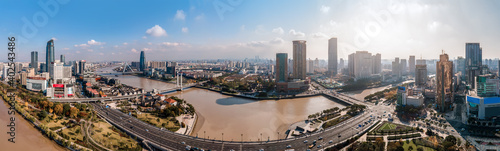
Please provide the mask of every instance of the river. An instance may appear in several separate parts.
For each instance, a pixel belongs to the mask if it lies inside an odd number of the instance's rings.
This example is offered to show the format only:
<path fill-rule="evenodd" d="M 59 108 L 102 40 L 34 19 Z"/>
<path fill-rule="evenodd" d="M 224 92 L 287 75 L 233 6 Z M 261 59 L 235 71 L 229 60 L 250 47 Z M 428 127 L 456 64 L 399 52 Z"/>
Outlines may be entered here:
<path fill-rule="evenodd" d="M 16 113 L 15 118 L 15 133 L 16 131 L 15 143 L 12 143 L 7 140 L 11 137 L 6 132 L 10 130 L 7 126 L 10 122 L 11 115 L 8 114 L 8 104 L 4 103 L 4 101 L 0 100 L 2 102 L 0 106 L 0 126 L 1 138 L 0 142 L 1 150 L 18 151 L 32 150 L 43 151 L 62 151 L 67 150 L 48 138 L 42 135 L 42 133 L 32 126 L 33 125 Z"/>
<path fill-rule="evenodd" d="M 284 134 L 290 124 L 306 119 L 308 115 L 330 108 L 336 107 L 343 108 L 344 106 L 321 96 L 305 98 L 273 100 L 265 100 L 259 101 L 223 95 L 219 93 L 203 89 L 193 88 L 181 92 L 176 92 L 168 94 L 170 96 L 177 96 L 192 104 L 195 108 L 199 117 L 194 130 L 190 135 L 200 137 L 222 139 L 222 132 L 225 140 L 241 141 L 242 137 L 245 142 L 250 140 L 255 141 L 259 139 L 261 133 L 264 140 L 270 139 L 275 140 L 280 132 L 280 138 L 284 138 Z M 128 75 L 120 75 L 116 77 L 113 75 L 106 75 L 120 80 L 121 83 L 136 87 L 144 88 L 146 92 L 155 88 L 160 90 L 175 87 L 175 84 L 167 83 L 140 77 Z M 110 68 L 104 68 L 98 71 L 106 71 L 111 72 Z"/>

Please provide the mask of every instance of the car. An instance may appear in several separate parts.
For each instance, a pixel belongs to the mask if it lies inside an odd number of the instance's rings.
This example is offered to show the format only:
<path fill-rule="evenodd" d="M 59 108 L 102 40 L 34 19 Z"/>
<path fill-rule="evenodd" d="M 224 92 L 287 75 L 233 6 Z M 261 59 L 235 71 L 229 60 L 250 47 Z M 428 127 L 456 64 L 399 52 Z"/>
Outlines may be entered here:
<path fill-rule="evenodd" d="M 341 136 L 342 135 L 338 135 L 339 139 Z"/>
<path fill-rule="evenodd" d="M 185 142 L 181 142 L 181 144 L 185 144 Z"/>
<path fill-rule="evenodd" d="M 333 143 L 333 140 L 330 140 L 329 143 Z"/>
<path fill-rule="evenodd" d="M 204 149 L 200 149 L 200 151 L 206 151 Z"/>
<path fill-rule="evenodd" d="M 286 148 L 291 148 L 292 146 L 291 145 L 287 145 Z"/>
<path fill-rule="evenodd" d="M 148 132 L 150 131 L 148 129 L 144 129 Z"/>
<path fill-rule="evenodd" d="M 132 129 L 133 129 L 133 126 L 129 127 Z"/>
<path fill-rule="evenodd" d="M 189 146 L 190 145 L 186 146 L 186 148 L 184 149 L 189 150 L 192 148 Z"/>
<path fill-rule="evenodd" d="M 319 138 L 318 140 L 322 140 L 324 138 L 320 137 Z"/>
<path fill-rule="evenodd" d="M 314 140 L 313 143 L 314 145 L 316 142 L 316 140 Z"/>
<path fill-rule="evenodd" d="M 259 149 L 259 151 L 264 151 L 264 149 Z"/>
<path fill-rule="evenodd" d="M 229 150 L 232 151 L 236 151 L 233 149 Z"/>
<path fill-rule="evenodd" d="M 305 140 L 304 143 L 307 143 L 308 141 L 309 140 Z"/>
<path fill-rule="evenodd" d="M 318 145 L 317 148 L 321 148 L 322 146 L 323 145 Z"/>
<path fill-rule="evenodd" d="M 309 149 L 313 148 L 315 145 L 316 144 L 312 144 L 308 146 Z"/>
<path fill-rule="evenodd" d="M 450 131 L 454 132 L 456 131 L 452 130 Z"/>

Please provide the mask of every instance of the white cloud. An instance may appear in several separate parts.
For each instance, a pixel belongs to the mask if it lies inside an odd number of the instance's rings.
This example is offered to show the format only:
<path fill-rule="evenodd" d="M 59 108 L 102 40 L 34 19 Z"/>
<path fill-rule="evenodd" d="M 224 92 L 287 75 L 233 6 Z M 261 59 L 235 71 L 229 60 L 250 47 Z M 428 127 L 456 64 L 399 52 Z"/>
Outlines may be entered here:
<path fill-rule="evenodd" d="M 305 33 L 297 31 L 296 31 L 293 29 L 292 28 L 289 32 L 289 34 L 297 38 L 300 38 L 305 37 Z"/>
<path fill-rule="evenodd" d="M 184 27 L 181 29 L 183 33 L 188 33 L 189 31 L 190 30 L 186 27 Z"/>
<path fill-rule="evenodd" d="M 128 45 L 128 43 L 126 42 L 124 42 L 123 45 Z"/>
<path fill-rule="evenodd" d="M 89 47 L 89 45 L 85 44 L 82 44 L 78 45 L 74 45 L 74 47 Z"/>
<path fill-rule="evenodd" d="M 187 45 L 183 43 L 171 42 L 164 42 L 160 44 L 163 44 L 161 45 L 170 46 L 182 46 Z"/>
<path fill-rule="evenodd" d="M 186 15 L 185 15 L 183 10 L 177 10 L 177 12 L 175 16 L 175 19 L 181 20 L 185 20 Z"/>
<path fill-rule="evenodd" d="M 106 43 L 104 42 L 99 42 L 92 39 L 86 43 L 88 43 L 88 45 L 103 45 Z"/>
<path fill-rule="evenodd" d="M 328 39 L 329 38 L 326 34 L 319 32 L 315 33 L 313 35 L 314 38 L 323 38 Z"/>
<path fill-rule="evenodd" d="M 195 20 L 202 20 L 206 17 L 205 16 L 203 13 L 195 17 Z"/>
<path fill-rule="evenodd" d="M 284 31 L 282 27 L 279 27 L 272 30 L 273 33 L 282 34 L 284 33 Z"/>
<path fill-rule="evenodd" d="M 330 7 L 328 6 L 322 5 L 320 9 L 320 11 L 324 13 L 328 13 L 330 9 Z"/>
<path fill-rule="evenodd" d="M 77 54 L 81 53 L 79 52 L 81 51 L 76 51 Z"/>
<path fill-rule="evenodd" d="M 161 27 L 159 25 L 155 25 L 155 26 L 151 28 L 146 31 L 146 34 L 156 37 L 167 36 L 167 32 Z"/>
<path fill-rule="evenodd" d="M 115 45 L 114 48 L 118 48 L 118 45 Z"/>
<path fill-rule="evenodd" d="M 245 25 L 241 25 L 240 28 L 241 31 L 244 31 L 245 29 Z"/>
<path fill-rule="evenodd" d="M 134 48 L 132 48 L 131 51 L 135 53 L 137 53 L 137 50 Z"/>
<path fill-rule="evenodd" d="M 115 53 L 113 52 L 110 54 L 115 55 Z"/>
<path fill-rule="evenodd" d="M 99 55 L 105 55 L 103 53 L 99 53 Z"/>
<path fill-rule="evenodd" d="M 284 40 L 282 38 L 276 37 L 276 38 L 268 42 L 271 44 L 280 44 L 284 43 Z"/>
<path fill-rule="evenodd" d="M 152 45 L 152 43 L 150 42 L 146 43 L 149 45 Z"/>
<path fill-rule="evenodd" d="M 91 52 L 95 51 L 93 49 L 88 49 L 87 51 Z"/>
<path fill-rule="evenodd" d="M 56 41 L 58 40 L 54 37 L 50 38 L 54 41 Z"/>
<path fill-rule="evenodd" d="M 143 48 L 140 50 L 145 51 L 151 51 L 153 49 L 149 48 Z"/>
<path fill-rule="evenodd" d="M 63 48 L 63 50 L 69 50 L 69 48 Z"/>
<path fill-rule="evenodd" d="M 147 36 L 143 36 L 142 39 L 147 39 Z"/>

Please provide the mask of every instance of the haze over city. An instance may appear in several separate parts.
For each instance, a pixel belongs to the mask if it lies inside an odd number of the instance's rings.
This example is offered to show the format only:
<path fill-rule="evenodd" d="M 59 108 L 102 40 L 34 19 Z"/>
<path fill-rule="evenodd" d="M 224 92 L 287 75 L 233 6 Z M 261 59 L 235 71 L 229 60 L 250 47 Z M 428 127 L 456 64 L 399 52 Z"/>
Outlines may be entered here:
<path fill-rule="evenodd" d="M 140 51 L 144 50 L 148 55 L 148 60 L 185 60 L 208 59 L 243 59 L 256 57 L 274 59 L 274 55 L 279 52 L 292 53 L 292 40 L 307 40 L 307 58 L 327 59 L 328 39 L 332 37 L 338 37 L 338 57 L 346 59 L 348 54 L 363 50 L 382 54 L 383 59 L 413 55 L 433 60 L 444 50 L 453 58 L 464 55 L 465 42 L 479 42 L 484 51 L 484 58 L 500 55 L 500 30 L 496 30 L 500 25 L 500 1 L 422 1 L 401 3 L 397 1 L 297 1 L 293 3 L 284 0 L 276 1 L 239 1 L 233 2 L 208 1 L 155 1 L 144 3 L 127 1 L 118 3 L 103 1 L 69 1 L 48 12 L 40 4 L 22 1 L 1 1 L 0 5 L 5 6 L 0 14 L 0 18 L 9 24 L 0 24 L 0 35 L 17 35 L 20 42 L 17 46 L 17 61 L 29 61 L 29 51 L 39 51 L 44 56 L 45 43 L 52 38 L 55 39 L 57 55 L 64 54 L 68 60 L 111 61 L 119 60 L 126 61 L 136 60 Z"/>

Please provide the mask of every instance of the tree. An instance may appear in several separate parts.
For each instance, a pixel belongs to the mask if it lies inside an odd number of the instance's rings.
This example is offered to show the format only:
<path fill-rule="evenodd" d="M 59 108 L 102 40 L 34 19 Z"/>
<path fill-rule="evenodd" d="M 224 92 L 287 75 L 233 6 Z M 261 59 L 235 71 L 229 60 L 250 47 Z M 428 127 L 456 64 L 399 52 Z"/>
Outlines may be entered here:
<path fill-rule="evenodd" d="M 42 119 L 46 118 L 48 114 L 47 113 L 46 111 L 42 110 L 42 111 L 38 113 L 39 118 Z"/>
<path fill-rule="evenodd" d="M 71 105 L 70 107 L 70 105 L 66 103 L 66 104 L 63 105 L 63 114 L 65 114 L 67 116 L 71 115 L 70 114 Z"/>
<path fill-rule="evenodd" d="M 53 109 L 49 109 L 49 113 L 52 113 L 53 111 Z"/>
<path fill-rule="evenodd" d="M 70 110 L 70 115 L 69 113 L 70 117 L 75 118 L 76 118 L 79 112 L 80 111 L 76 108 L 74 107 L 71 107 Z"/>
<path fill-rule="evenodd" d="M 57 115 L 61 115 L 63 112 L 63 106 L 61 104 L 57 104 L 54 108 L 54 110 Z"/>

